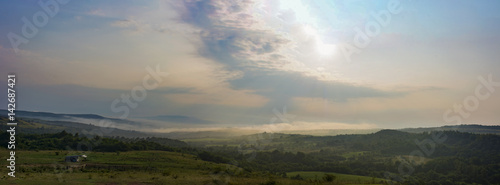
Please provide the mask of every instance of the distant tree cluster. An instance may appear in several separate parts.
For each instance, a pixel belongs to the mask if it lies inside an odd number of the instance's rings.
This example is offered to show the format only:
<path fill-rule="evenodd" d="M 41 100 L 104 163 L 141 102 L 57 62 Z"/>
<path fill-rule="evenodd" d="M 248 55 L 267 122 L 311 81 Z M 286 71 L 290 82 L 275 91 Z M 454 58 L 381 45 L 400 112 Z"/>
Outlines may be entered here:
<path fill-rule="evenodd" d="M 175 148 L 139 138 L 131 139 L 127 142 L 112 138 L 102 137 L 96 136 L 92 138 L 82 137 L 78 133 L 74 134 L 67 133 L 65 130 L 61 132 L 52 134 L 18 134 L 19 139 L 17 145 L 19 149 L 28 150 L 65 150 L 69 149 L 87 151 L 89 150 L 103 152 L 113 152 L 137 150 L 151 150 L 174 151 L 177 149 Z M 6 143 L 8 138 L 8 132 L 0 132 L 0 142 Z"/>

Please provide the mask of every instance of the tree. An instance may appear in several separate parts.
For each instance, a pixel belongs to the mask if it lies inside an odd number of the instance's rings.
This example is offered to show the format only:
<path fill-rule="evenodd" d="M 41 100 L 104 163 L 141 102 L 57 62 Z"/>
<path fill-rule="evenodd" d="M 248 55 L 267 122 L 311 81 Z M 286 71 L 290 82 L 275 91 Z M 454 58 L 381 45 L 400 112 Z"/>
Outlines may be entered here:
<path fill-rule="evenodd" d="M 303 180 L 303 178 L 299 175 L 301 174 L 297 174 L 296 176 L 291 177 L 291 179 L 298 180 Z"/>
<path fill-rule="evenodd" d="M 323 180 L 327 182 L 331 182 L 335 180 L 336 178 L 337 177 L 331 174 L 324 174 L 323 179 Z"/>

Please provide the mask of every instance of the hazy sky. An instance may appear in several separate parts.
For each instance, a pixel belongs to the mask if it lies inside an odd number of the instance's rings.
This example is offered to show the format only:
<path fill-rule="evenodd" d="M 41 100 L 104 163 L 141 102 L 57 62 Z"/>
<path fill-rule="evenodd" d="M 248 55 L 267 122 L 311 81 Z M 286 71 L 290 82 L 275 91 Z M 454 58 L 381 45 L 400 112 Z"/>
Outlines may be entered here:
<path fill-rule="evenodd" d="M 177 128 L 246 127 L 271 127 L 279 129 L 394 128 L 450 125 L 462 123 L 499 124 L 500 96 L 499 87 L 485 87 L 478 78 L 500 82 L 500 1 L 403 0 L 399 1 L 330 0 L 316 1 L 287 0 L 275 1 L 230 0 L 114 1 L 68 1 L 43 0 L 39 1 L 0 1 L 0 67 L 1 83 L 6 84 L 6 73 L 17 73 L 18 109 L 62 113 L 90 113 L 113 117 L 142 118 L 159 116 L 168 122 L 149 123 L 159 130 Z M 158 80 L 152 76 L 147 83 L 158 83 L 158 87 L 142 92 L 144 78 L 149 75 L 148 67 L 153 71 L 169 72 Z M 135 108 L 121 99 L 132 92 L 139 96 L 147 96 L 130 100 Z M 38 2 L 49 2 L 49 7 L 40 6 Z M 0 98 L 1 105 L 6 105 L 6 98 Z M 6 97 L 5 90 L 1 90 L 0 97 Z M 287 115 L 280 117 L 285 108 Z"/>

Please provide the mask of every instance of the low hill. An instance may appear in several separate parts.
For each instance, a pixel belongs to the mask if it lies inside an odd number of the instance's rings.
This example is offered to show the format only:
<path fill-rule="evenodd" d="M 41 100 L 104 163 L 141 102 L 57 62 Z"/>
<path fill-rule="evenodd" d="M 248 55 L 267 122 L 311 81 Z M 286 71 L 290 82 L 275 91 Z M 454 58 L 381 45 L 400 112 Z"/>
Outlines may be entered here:
<path fill-rule="evenodd" d="M 450 125 L 448 126 L 437 127 L 417 128 L 412 128 L 398 129 L 401 131 L 412 133 L 419 133 L 435 131 L 455 131 L 472 133 L 483 134 L 500 134 L 500 125 L 496 125 L 492 126 L 488 125 Z"/>
<path fill-rule="evenodd" d="M 147 137 L 151 135 L 136 131 L 130 130 L 126 130 L 115 128 L 107 128 L 94 125 L 76 122 L 68 121 L 51 121 L 34 118 L 19 118 L 18 116 L 17 121 L 18 124 L 17 129 L 18 131 L 24 133 L 36 133 L 40 134 L 47 133 L 56 133 L 64 130 L 70 133 L 79 133 L 83 135 L 93 135 L 121 137 Z M 8 121 L 7 117 L 0 116 L 0 129 L 6 130 L 9 128 L 6 124 Z"/>

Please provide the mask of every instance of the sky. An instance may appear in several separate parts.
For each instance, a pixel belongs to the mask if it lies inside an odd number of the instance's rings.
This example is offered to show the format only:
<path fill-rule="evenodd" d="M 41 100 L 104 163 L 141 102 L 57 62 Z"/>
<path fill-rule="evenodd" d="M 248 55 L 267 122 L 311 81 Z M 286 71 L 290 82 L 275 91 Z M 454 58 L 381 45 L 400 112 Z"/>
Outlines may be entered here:
<path fill-rule="evenodd" d="M 17 110 L 80 114 L 97 114 L 109 117 L 137 120 L 143 124 L 135 129 L 160 131 L 226 128 L 244 128 L 280 130 L 400 128 L 468 124 L 499 125 L 500 93 L 495 90 L 500 88 L 500 35 L 500 1 L 392 0 L 363 1 L 359 0 L 276 0 L 270 1 L 238 0 L 192 0 L 150 1 L 114 0 L 106 1 L 33 0 L 29 1 L 0 1 L 0 83 L 7 84 L 6 74 L 16 74 Z M 0 103 L 6 107 L 7 98 L 1 98 Z M 1 97 L 7 97 L 5 89 L 0 92 Z"/>

